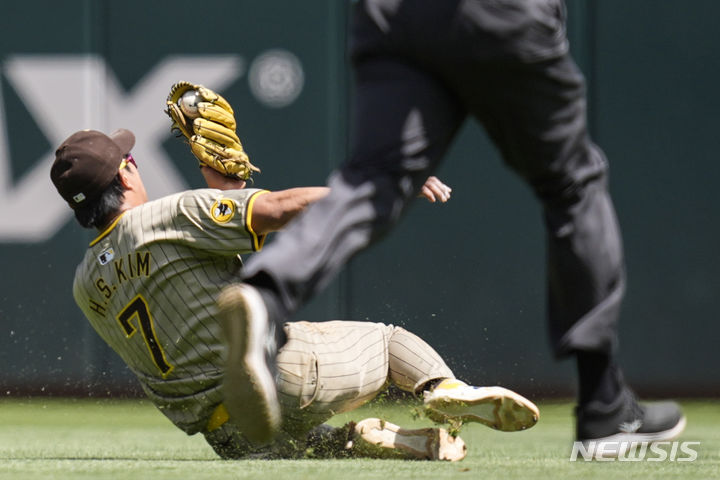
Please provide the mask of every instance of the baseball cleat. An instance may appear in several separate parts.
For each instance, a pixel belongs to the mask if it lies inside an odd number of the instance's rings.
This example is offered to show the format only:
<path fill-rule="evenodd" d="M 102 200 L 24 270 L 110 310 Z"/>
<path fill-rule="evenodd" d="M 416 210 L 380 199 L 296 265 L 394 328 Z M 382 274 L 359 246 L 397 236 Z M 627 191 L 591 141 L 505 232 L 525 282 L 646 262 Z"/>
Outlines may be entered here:
<path fill-rule="evenodd" d="M 279 430 L 281 422 L 281 410 L 277 395 L 274 372 L 275 340 L 270 327 L 266 307 L 258 291 L 249 285 L 237 284 L 226 287 L 221 293 L 218 300 L 222 328 L 228 346 L 226 369 L 223 386 L 224 392 L 224 403 L 233 424 L 237 425 L 249 440 L 261 444 L 269 442 Z"/>
<path fill-rule="evenodd" d="M 466 456 L 467 448 L 463 440 L 459 437 L 450 435 L 444 428 L 433 428 L 406 429 L 377 418 L 367 418 L 355 424 L 353 438 L 348 444 L 354 455 L 359 456 L 378 458 L 413 459 L 456 461 L 462 460 Z"/>
<path fill-rule="evenodd" d="M 674 402 L 639 403 L 630 389 L 624 388 L 616 400 L 610 405 L 593 402 L 576 409 L 576 438 L 588 452 L 593 452 L 594 458 L 610 458 L 625 454 L 628 450 L 638 445 L 672 441 L 680 435 L 686 426 L 686 420 L 679 406 Z"/>
<path fill-rule="evenodd" d="M 470 386 L 461 381 L 454 379 L 445 379 L 432 390 L 424 392 L 424 402 L 427 416 L 437 422 L 449 422 L 453 423 L 472 422 L 478 422 L 497 430 L 509 432 L 523 430 L 531 427 L 536 424 L 539 418 L 539 410 L 531 401 L 512 391 L 501 387 L 480 387 Z"/>

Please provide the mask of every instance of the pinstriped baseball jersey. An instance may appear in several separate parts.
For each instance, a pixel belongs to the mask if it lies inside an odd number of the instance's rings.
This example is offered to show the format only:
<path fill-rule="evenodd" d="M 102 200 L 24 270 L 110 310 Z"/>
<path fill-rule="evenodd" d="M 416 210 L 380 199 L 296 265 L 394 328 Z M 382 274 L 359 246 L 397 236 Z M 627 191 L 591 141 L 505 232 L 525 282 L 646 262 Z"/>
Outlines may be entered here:
<path fill-rule="evenodd" d="M 217 316 L 216 297 L 223 287 L 237 280 L 242 263 L 239 255 L 261 249 L 265 238 L 254 233 L 251 227 L 252 203 L 264 190 L 250 189 L 224 191 L 201 189 L 183 192 L 143 204 L 127 211 L 93 241 L 76 271 L 73 289 L 75 300 L 96 331 L 121 357 L 138 378 L 146 394 L 171 421 L 190 435 L 203 429 L 212 410 L 221 402 L 220 383 L 223 371 L 224 351 Z"/>

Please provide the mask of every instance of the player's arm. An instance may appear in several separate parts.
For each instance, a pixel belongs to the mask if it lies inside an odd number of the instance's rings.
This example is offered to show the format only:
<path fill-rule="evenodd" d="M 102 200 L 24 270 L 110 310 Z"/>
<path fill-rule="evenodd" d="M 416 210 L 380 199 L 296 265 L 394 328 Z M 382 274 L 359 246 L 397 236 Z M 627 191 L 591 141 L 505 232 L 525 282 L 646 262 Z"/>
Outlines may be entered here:
<path fill-rule="evenodd" d="M 327 187 L 299 187 L 280 191 L 264 193 L 256 197 L 253 203 L 250 228 L 258 235 L 262 235 L 282 229 L 285 225 L 310 204 L 326 196 L 331 190 Z"/>
<path fill-rule="evenodd" d="M 258 235 L 262 235 L 282 229 L 287 223 L 310 204 L 328 194 L 330 188 L 324 187 L 299 187 L 285 190 L 264 193 L 255 198 L 252 208 L 250 229 Z M 245 181 L 225 176 L 206 166 L 202 166 L 201 171 L 209 188 L 223 190 L 244 189 Z"/>
<path fill-rule="evenodd" d="M 254 202 L 251 220 L 251 227 L 259 236 L 282 229 L 287 223 L 310 204 L 322 198 L 328 194 L 330 188 L 324 187 L 299 187 L 275 192 L 271 192 L 258 196 Z M 450 197 L 451 188 L 440 181 L 437 177 L 430 176 L 422 188 L 421 195 L 433 202 L 437 201 L 446 202 Z"/>

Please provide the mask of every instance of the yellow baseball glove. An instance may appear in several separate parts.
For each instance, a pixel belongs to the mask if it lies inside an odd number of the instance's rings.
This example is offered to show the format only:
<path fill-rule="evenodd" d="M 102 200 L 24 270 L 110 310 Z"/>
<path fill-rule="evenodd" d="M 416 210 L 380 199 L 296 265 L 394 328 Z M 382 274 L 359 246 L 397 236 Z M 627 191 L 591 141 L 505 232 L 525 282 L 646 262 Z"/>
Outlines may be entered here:
<path fill-rule="evenodd" d="M 261 171 L 250 162 L 236 133 L 236 124 L 232 107 L 222 96 L 203 86 L 181 81 L 172 86 L 166 102 L 167 106 L 166 112 L 172 121 L 171 130 L 180 132 L 187 140 L 194 155 L 202 165 L 208 166 L 228 177 L 246 180 L 255 172 Z"/>

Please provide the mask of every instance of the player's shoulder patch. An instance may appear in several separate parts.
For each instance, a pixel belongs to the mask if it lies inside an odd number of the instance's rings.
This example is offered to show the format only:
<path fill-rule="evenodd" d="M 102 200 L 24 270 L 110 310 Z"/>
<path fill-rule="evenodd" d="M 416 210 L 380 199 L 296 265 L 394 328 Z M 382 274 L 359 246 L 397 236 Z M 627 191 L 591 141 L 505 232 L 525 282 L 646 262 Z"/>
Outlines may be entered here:
<path fill-rule="evenodd" d="M 236 204 L 234 200 L 227 198 L 220 198 L 214 202 L 211 208 L 210 215 L 215 222 L 222 224 L 229 222 L 234 216 L 236 212 Z"/>

